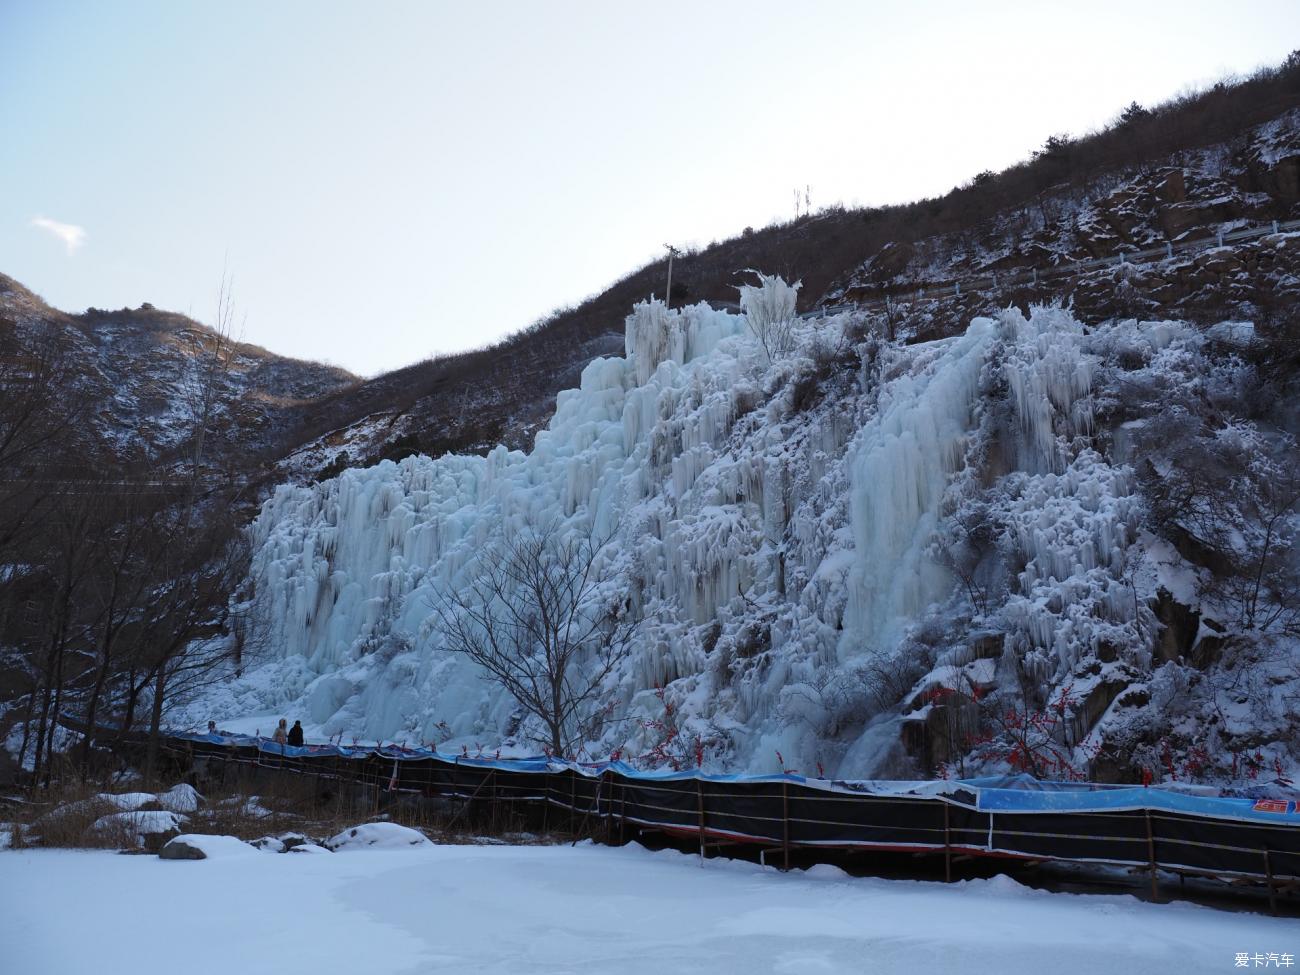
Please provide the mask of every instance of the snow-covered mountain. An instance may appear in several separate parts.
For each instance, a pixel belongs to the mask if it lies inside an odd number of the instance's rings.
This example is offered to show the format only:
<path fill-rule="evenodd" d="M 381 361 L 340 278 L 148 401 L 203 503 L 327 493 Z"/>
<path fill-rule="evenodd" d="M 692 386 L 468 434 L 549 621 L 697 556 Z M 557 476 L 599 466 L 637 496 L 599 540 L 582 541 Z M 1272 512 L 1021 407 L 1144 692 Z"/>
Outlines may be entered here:
<path fill-rule="evenodd" d="M 211 381 L 214 396 L 212 434 L 218 462 L 234 455 L 267 454 L 278 458 L 304 404 L 357 383 L 357 378 L 337 367 L 282 357 L 254 345 L 231 341 L 191 318 L 144 305 L 139 308 L 71 314 L 55 309 L 17 282 L 0 273 L 0 355 L 60 348 L 63 398 L 83 398 L 87 405 L 78 422 L 77 451 L 66 445 L 54 462 L 84 469 L 88 456 L 100 455 L 106 462 L 138 457 L 167 458 L 192 433 L 194 401 L 199 386 Z M 205 374 L 212 356 L 220 354 L 221 368 Z"/>
<path fill-rule="evenodd" d="M 793 313 L 793 288 L 769 278 L 740 314 L 643 302 L 626 318 L 626 356 L 593 360 L 528 453 L 498 448 L 485 456 L 406 457 L 307 486 L 280 486 L 251 528 L 256 552 L 242 607 L 245 632 L 258 635 L 244 674 L 192 706 L 191 718 L 292 712 L 324 735 L 529 748 L 538 729 L 466 656 L 448 652 L 435 609 L 447 591 L 467 586 L 480 556 L 529 527 L 602 540 L 600 601 L 640 620 L 631 652 L 606 681 L 584 753 L 754 772 L 786 767 L 856 777 L 1025 768 L 1052 776 L 1249 778 L 1289 774 L 1296 763 L 1297 715 L 1287 704 L 1300 686 L 1295 610 L 1285 590 L 1294 508 L 1261 527 L 1278 504 L 1271 486 L 1297 455 L 1285 432 L 1259 410 L 1261 341 L 1249 324 L 1227 323 L 1206 331 L 1181 322 L 1118 320 L 1087 326 L 1059 306 L 974 319 L 955 337 L 911 344 L 884 338 L 879 321 L 848 314 L 795 325 L 788 352 L 768 356 L 751 327 L 759 307 Z M 1255 605 L 1235 585 L 1255 568 L 1271 576 Z M 1199 464 L 1227 480 L 1178 493 Z M 1259 472 L 1233 472 L 1233 457 L 1246 452 Z M 1300 241 L 1283 234 L 1272 246 L 1294 248 Z"/>

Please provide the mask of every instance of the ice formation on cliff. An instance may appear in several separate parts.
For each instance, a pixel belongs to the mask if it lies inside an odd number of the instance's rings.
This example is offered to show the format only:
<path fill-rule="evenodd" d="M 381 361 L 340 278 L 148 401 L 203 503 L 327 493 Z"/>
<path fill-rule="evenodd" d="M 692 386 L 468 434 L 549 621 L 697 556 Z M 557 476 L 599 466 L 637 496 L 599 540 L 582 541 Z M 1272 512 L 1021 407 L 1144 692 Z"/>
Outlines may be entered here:
<path fill-rule="evenodd" d="M 959 337 L 911 346 L 868 346 L 859 321 L 845 315 L 794 325 L 789 354 L 768 359 L 741 316 L 699 305 L 678 310 L 648 301 L 626 319 L 626 357 L 597 359 L 583 370 L 580 388 L 559 394 L 553 419 L 527 454 L 498 447 L 486 456 L 413 457 L 349 471 L 319 485 L 279 487 L 250 530 L 255 553 L 242 613 L 259 664 L 203 701 L 204 716 L 293 711 L 320 733 L 408 741 L 528 741 L 513 702 L 465 657 L 445 651 L 431 618 L 438 591 L 462 584 L 475 553 L 526 524 L 606 537 L 607 584 L 644 616 L 632 654 L 609 681 L 605 703 L 615 717 L 586 748 L 591 755 L 642 754 L 663 722 L 663 698 L 673 702 L 682 740 L 701 741 L 707 767 L 771 771 L 781 755 L 788 766 L 859 776 L 881 772 L 883 710 L 860 691 L 864 666 L 905 667 L 917 621 L 955 600 L 956 582 L 933 553 L 932 538 L 952 511 L 955 486 L 980 475 L 972 466 L 999 397 L 1016 416 L 1003 470 L 1005 543 L 1022 566 L 1006 605 L 1007 652 L 1051 680 L 1114 628 L 1131 627 L 1133 598 L 1123 583 L 1135 512 L 1127 468 L 1113 467 L 1089 447 L 1092 369 L 1082 328 L 1059 308 L 976 320 Z M 794 408 L 788 391 L 820 349 L 855 350 L 875 363 L 834 379 L 836 392 L 814 408 Z"/>

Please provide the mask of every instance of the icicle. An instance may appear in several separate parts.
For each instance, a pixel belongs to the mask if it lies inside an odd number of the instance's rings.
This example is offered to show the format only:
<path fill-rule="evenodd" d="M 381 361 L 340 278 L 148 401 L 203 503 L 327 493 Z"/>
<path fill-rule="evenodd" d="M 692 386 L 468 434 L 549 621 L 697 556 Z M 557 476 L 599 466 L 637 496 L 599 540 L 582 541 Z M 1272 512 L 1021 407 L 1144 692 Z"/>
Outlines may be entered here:
<path fill-rule="evenodd" d="M 924 553 L 937 522 L 939 506 L 949 478 L 961 456 L 982 365 L 994 339 L 994 322 L 978 318 L 962 337 L 950 341 L 939 358 L 927 364 L 919 375 L 903 377 L 893 383 L 888 403 L 863 433 L 852 468 L 852 513 L 856 555 L 850 588 L 848 618 L 850 623 L 840 644 L 843 658 L 863 653 L 899 621 L 946 593 L 949 581 Z"/>

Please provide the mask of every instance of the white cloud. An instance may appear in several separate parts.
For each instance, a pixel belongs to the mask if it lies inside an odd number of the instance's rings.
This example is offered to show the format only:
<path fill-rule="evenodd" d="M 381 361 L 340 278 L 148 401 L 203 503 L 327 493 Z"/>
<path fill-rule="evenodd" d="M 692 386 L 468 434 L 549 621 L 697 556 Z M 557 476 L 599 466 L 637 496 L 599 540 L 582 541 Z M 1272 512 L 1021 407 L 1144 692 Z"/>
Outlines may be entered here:
<path fill-rule="evenodd" d="M 42 216 L 32 218 L 31 225 L 46 231 L 64 243 L 69 257 L 84 245 L 87 234 L 83 227 L 58 221 Z"/>

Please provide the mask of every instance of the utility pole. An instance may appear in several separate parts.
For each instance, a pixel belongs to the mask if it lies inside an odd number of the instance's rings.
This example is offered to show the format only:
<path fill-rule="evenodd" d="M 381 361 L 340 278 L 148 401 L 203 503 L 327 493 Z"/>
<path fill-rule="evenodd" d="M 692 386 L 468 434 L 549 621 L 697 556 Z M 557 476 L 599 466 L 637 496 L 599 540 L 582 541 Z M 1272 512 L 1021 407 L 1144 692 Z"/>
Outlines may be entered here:
<path fill-rule="evenodd" d="M 667 308 L 671 308 L 672 265 L 674 257 L 681 253 L 676 248 L 669 244 L 665 244 L 668 254 L 667 290 L 665 300 Z"/>

